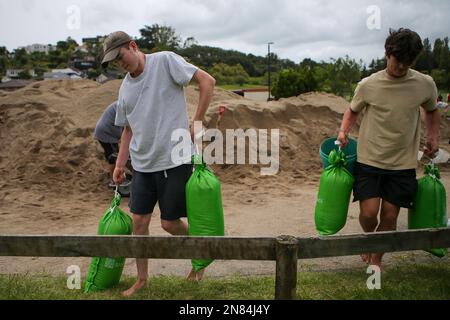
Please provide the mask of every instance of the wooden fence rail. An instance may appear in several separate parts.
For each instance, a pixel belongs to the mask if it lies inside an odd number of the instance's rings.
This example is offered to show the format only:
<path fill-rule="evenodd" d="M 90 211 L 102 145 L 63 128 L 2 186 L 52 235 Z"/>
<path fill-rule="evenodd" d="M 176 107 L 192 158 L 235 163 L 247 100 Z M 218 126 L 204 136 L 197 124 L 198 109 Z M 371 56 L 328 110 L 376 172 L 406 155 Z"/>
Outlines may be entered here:
<path fill-rule="evenodd" d="M 213 237 L 190 237 L 182 236 L 160 237 L 138 236 L 75 236 L 21 235 L 0 235 L 0 256 L 47 257 L 116 257 L 162 259 L 208 259 L 231 260 L 276 261 L 276 276 L 275 299 L 295 299 L 297 282 L 297 263 L 299 259 L 311 259 L 316 258 L 357 255 L 368 252 L 396 252 L 401 251 L 424 250 L 432 248 L 450 248 L 450 228 L 409 231 L 376 233 L 370 234 L 308 238 L 301 238 L 290 236 L 282 236 L 275 238 Z"/>

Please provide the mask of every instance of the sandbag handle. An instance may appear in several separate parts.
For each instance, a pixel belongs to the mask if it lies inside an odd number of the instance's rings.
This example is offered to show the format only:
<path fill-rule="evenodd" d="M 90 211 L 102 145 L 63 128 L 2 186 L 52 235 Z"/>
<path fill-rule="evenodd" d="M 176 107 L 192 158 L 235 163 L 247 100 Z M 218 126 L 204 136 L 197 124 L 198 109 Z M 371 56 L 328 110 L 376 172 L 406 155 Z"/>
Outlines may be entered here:
<path fill-rule="evenodd" d="M 337 146 L 339 146 L 339 151 L 342 151 L 342 143 L 338 140 L 336 140 L 334 144 Z"/>
<path fill-rule="evenodd" d="M 116 184 L 115 193 L 113 200 L 112 200 L 110 209 L 113 210 L 120 205 L 122 198 L 121 194 L 119 192 L 119 186 L 120 185 Z"/>
<path fill-rule="evenodd" d="M 192 160 L 193 168 L 192 170 L 194 173 L 196 166 L 201 166 L 203 167 L 214 174 L 215 173 L 213 169 L 208 165 L 204 162 L 203 157 L 200 153 L 199 147 L 194 141 L 195 151 L 193 156 L 192 154 Z M 205 131 L 203 130 L 195 137 L 196 139 L 200 138 L 205 135 Z"/>
<path fill-rule="evenodd" d="M 424 156 L 427 160 L 429 160 L 428 164 L 425 165 L 425 169 L 424 170 L 426 175 L 427 175 L 433 178 L 434 179 L 441 179 L 441 177 L 438 166 L 435 162 L 437 156 L 434 158 L 432 158 L 428 156 L 424 153 L 423 157 Z"/>

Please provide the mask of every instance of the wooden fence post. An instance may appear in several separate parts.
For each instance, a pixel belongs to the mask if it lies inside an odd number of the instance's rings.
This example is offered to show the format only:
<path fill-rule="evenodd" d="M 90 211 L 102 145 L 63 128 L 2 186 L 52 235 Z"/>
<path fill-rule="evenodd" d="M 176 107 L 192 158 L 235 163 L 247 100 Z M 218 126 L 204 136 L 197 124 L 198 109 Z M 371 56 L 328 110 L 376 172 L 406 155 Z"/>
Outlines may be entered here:
<path fill-rule="evenodd" d="M 275 296 L 275 300 L 292 300 L 296 299 L 297 278 L 298 250 L 298 239 L 292 236 L 281 236 L 277 237 L 276 246 L 276 273 Z"/>

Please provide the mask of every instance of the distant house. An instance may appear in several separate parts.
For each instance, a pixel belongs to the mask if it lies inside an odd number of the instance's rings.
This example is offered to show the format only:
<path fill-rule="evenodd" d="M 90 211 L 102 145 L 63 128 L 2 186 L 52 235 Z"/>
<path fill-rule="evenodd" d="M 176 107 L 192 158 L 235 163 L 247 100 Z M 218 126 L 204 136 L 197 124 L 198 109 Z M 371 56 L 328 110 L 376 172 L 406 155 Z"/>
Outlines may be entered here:
<path fill-rule="evenodd" d="M 35 52 L 39 52 L 48 54 L 51 51 L 55 50 L 54 46 L 50 45 L 37 44 L 33 44 L 28 46 L 22 47 L 28 54 L 31 54 Z"/>
<path fill-rule="evenodd" d="M 83 59 L 76 59 L 72 61 L 70 65 L 75 68 L 79 70 L 87 70 L 92 68 L 96 68 L 97 64 L 96 65 L 95 57 L 87 57 Z"/>
<path fill-rule="evenodd" d="M 74 70 L 70 68 L 65 68 L 67 69 L 54 69 L 50 72 L 48 72 L 44 73 L 44 80 L 65 79 L 81 79 L 81 73 Z"/>
<path fill-rule="evenodd" d="M 22 69 L 7 69 L 6 72 L 6 78 L 13 79 L 19 79 L 19 74 L 26 70 Z M 37 75 L 34 69 L 32 69 L 28 71 L 30 76 L 32 77 L 36 77 Z"/>
<path fill-rule="evenodd" d="M 82 38 L 82 43 L 85 44 L 89 44 L 87 43 L 93 44 L 102 43 L 104 41 L 105 37 L 103 36 L 99 36 L 95 37 L 87 38 Z"/>
<path fill-rule="evenodd" d="M 76 51 L 81 53 L 86 54 L 89 52 L 86 46 L 84 45 L 80 45 L 82 46 L 78 46 L 76 50 Z"/>
<path fill-rule="evenodd" d="M 12 80 L 4 83 L 0 83 L 0 90 L 5 91 L 14 91 L 22 88 L 34 82 L 34 80 Z"/>
<path fill-rule="evenodd" d="M 24 70 L 22 69 L 7 69 L 6 73 L 6 77 L 10 78 L 11 79 L 17 79 L 19 77 L 19 73 L 20 73 Z"/>

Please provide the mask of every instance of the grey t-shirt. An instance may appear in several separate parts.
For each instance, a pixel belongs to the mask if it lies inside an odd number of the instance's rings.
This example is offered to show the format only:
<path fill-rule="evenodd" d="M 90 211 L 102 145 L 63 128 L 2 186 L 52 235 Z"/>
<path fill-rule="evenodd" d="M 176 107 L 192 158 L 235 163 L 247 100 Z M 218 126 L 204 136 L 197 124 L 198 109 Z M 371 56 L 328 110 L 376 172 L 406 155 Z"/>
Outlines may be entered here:
<path fill-rule="evenodd" d="M 122 132 L 122 128 L 118 126 L 115 126 L 115 122 L 117 106 L 117 100 L 110 105 L 106 109 L 99 120 L 96 125 L 94 134 L 96 139 L 102 142 L 107 143 L 118 143 L 120 140 Z"/>
<path fill-rule="evenodd" d="M 189 125 L 184 87 L 188 85 L 198 68 L 188 63 L 180 56 L 171 52 L 160 52 L 146 56 L 146 63 L 143 73 L 134 79 L 128 73 L 122 83 L 119 94 L 119 99 L 115 124 L 119 126 L 129 126 L 134 134 L 130 143 L 130 154 L 134 170 L 145 173 L 156 172 L 170 169 L 191 161 L 192 152 L 186 152 L 177 163 L 172 162 L 171 154 L 173 149 L 179 142 L 172 141 L 172 134 L 175 130 L 182 129 L 189 130 Z"/>

